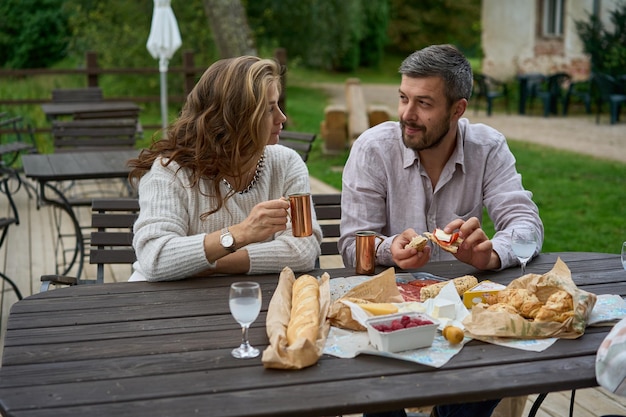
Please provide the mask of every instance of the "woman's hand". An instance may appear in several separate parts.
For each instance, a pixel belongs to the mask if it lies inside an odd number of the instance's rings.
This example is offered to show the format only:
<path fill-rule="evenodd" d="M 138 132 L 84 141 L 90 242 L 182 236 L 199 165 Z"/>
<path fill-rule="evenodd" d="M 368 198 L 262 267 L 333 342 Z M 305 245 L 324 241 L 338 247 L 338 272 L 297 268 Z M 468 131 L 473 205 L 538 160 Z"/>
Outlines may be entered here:
<path fill-rule="evenodd" d="M 252 210 L 246 219 L 242 222 L 229 228 L 235 239 L 238 248 L 251 243 L 264 241 L 274 234 L 280 231 L 286 230 L 288 217 L 289 201 L 283 198 L 258 203 Z"/>

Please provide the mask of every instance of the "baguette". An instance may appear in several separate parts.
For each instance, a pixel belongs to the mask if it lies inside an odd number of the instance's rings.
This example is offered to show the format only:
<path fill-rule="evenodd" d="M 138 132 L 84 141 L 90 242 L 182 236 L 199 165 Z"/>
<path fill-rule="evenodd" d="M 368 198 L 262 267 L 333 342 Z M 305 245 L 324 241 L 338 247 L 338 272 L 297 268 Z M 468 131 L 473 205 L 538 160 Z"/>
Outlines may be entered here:
<path fill-rule="evenodd" d="M 319 293 L 319 284 L 316 278 L 310 275 L 303 275 L 294 282 L 292 289 L 292 305 L 290 319 L 287 328 L 287 337 L 288 345 L 292 345 L 298 338 L 306 338 L 312 343 L 316 343 L 319 329 L 319 314 L 320 310 Z"/>
<path fill-rule="evenodd" d="M 478 280 L 474 276 L 468 275 L 452 279 L 457 290 L 458 294 L 462 296 L 464 292 L 472 288 L 478 284 Z M 444 281 L 438 283 L 426 286 L 421 288 L 420 293 L 420 297 L 422 301 L 427 299 L 436 297 L 444 286 L 448 284 L 449 281 Z"/>

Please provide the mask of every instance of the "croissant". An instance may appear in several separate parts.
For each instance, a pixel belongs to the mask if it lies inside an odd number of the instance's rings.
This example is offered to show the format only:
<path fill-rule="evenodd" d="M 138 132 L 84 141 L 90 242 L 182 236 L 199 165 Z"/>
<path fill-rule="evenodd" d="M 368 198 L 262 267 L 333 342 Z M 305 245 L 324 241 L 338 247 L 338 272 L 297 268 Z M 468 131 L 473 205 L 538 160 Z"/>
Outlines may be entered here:
<path fill-rule="evenodd" d="M 487 309 L 487 311 L 496 312 L 505 312 L 513 314 L 518 314 L 518 312 L 514 307 L 509 304 L 505 303 L 495 303 L 497 304 L 490 305 Z"/>
<path fill-rule="evenodd" d="M 552 321 L 563 322 L 574 315 L 573 306 L 573 300 L 571 294 L 570 294 L 563 290 L 557 290 L 548 298 L 545 304 L 538 311 L 535 317 L 535 321 L 540 322 Z"/>

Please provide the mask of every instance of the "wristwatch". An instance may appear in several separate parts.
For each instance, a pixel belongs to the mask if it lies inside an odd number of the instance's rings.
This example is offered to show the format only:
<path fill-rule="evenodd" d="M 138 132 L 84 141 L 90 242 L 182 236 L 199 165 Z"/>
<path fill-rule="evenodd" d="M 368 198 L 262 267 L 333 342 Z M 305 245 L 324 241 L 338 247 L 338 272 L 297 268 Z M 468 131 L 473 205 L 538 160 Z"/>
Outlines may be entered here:
<path fill-rule="evenodd" d="M 236 250 L 234 237 L 233 236 L 230 232 L 227 227 L 226 227 L 222 229 L 220 237 L 220 243 L 224 248 L 230 252 L 235 252 Z"/>

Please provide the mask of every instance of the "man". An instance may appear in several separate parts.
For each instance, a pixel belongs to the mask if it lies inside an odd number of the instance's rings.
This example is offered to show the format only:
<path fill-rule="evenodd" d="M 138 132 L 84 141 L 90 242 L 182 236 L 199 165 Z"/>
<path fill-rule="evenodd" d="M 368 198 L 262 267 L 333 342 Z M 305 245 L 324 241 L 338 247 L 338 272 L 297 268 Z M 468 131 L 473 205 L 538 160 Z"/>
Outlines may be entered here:
<path fill-rule="evenodd" d="M 384 237 L 376 252 L 376 264 L 409 269 L 422 267 L 430 260 L 457 259 L 482 270 L 500 270 L 519 263 L 511 248 L 510 239 L 512 227 L 531 226 L 538 230 L 539 242 L 535 254 L 539 252 L 543 241 L 543 226 L 531 193 L 524 189 L 512 155 L 502 134 L 484 124 L 472 124 L 463 117 L 471 94 L 473 78 L 469 61 L 452 45 L 434 45 L 415 52 L 403 61 L 399 70 L 402 75 L 399 91 L 398 122 L 385 122 L 367 130 L 354 143 L 343 173 L 341 235 L 338 244 L 345 266 L 355 266 L 355 232 L 371 229 Z M 420 251 L 405 247 L 417 234 L 441 228 L 447 233 L 458 232 L 463 241 L 455 255 L 445 251 L 436 245 Z M 454 416 L 490 416 L 498 400 L 479 403 L 435 407 L 433 414 L 439 417 Z M 495 226 L 496 234 L 490 239 L 480 227 L 484 207 Z"/>
<path fill-rule="evenodd" d="M 472 72 L 468 60 L 452 45 L 435 45 L 417 51 L 404 60 L 400 68 L 402 78 L 399 90 L 398 122 L 385 122 L 367 130 L 354 143 L 343 173 L 341 237 L 338 243 L 345 266 L 355 265 L 355 232 L 362 230 L 373 230 L 386 237 L 376 252 L 376 263 L 406 269 L 420 268 L 430 260 L 457 259 L 482 270 L 500 270 L 519 263 L 511 248 L 510 235 L 513 227 L 532 226 L 537 230 L 540 238 L 536 254 L 540 251 L 543 240 L 543 226 L 531 193 L 524 189 L 512 155 L 502 134 L 484 124 L 472 124 L 463 117 L 472 89 Z M 449 233 L 457 231 L 464 240 L 456 254 L 452 255 L 435 245 L 420 252 L 404 248 L 414 236 L 440 227 Z M 480 226 L 484 206 L 496 227 L 496 234 L 490 240 Z"/>

